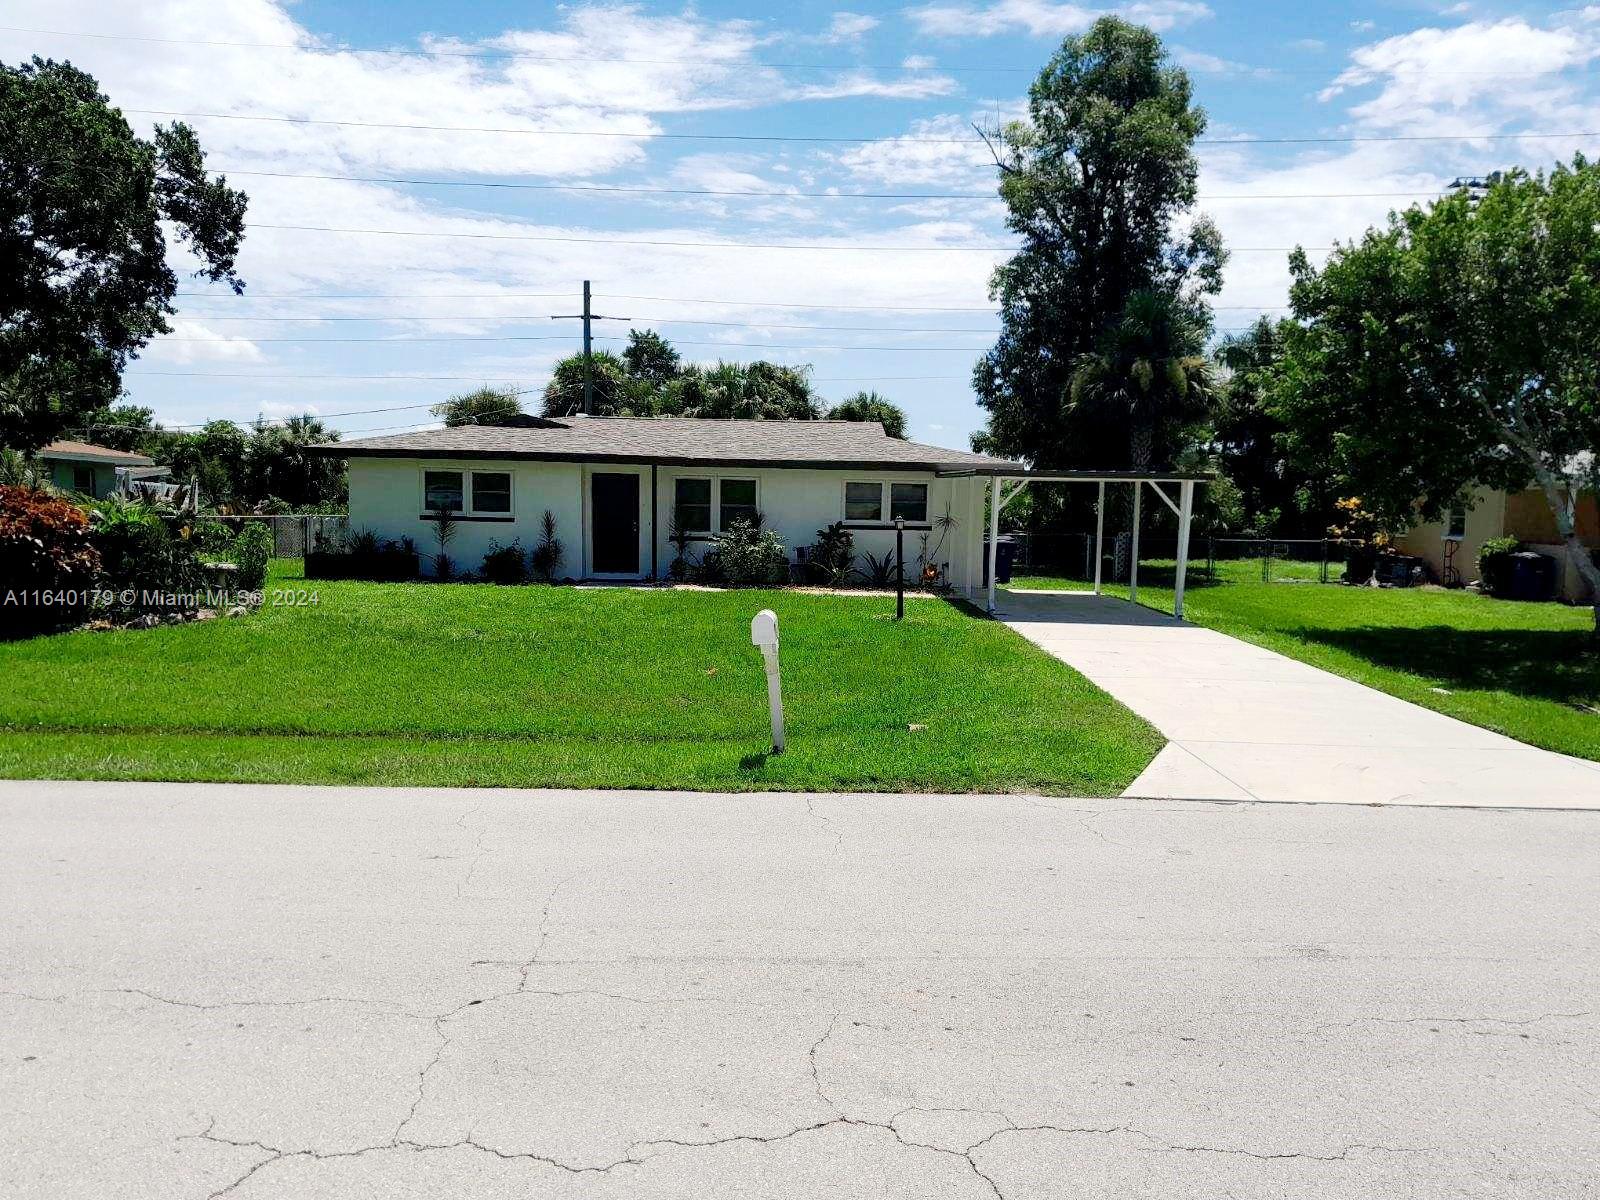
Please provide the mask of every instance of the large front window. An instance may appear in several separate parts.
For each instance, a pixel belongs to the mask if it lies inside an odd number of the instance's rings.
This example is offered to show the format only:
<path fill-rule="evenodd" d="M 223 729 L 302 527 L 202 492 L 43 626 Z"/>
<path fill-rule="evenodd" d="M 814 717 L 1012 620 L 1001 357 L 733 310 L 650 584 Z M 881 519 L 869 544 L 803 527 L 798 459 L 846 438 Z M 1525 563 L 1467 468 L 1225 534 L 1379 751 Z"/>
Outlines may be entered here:
<path fill-rule="evenodd" d="M 927 507 L 928 485 L 924 483 L 892 483 L 891 491 L 890 519 L 903 518 L 907 523 L 921 524 L 927 521 Z"/>
<path fill-rule="evenodd" d="M 854 522 L 863 521 L 877 522 L 883 520 L 882 484 L 877 482 L 847 482 L 845 486 L 845 520 Z"/>
<path fill-rule="evenodd" d="M 424 472 L 424 509 L 429 512 L 445 511 L 464 512 L 464 476 L 462 471 L 431 471 Z"/>
<path fill-rule="evenodd" d="M 686 533 L 710 534 L 711 530 L 711 480 L 700 478 L 678 478 L 675 485 L 674 511 L 679 529 Z"/>
<path fill-rule="evenodd" d="M 511 497 L 511 475 L 507 472 L 483 472 L 473 471 L 471 481 L 471 499 L 473 512 L 487 514 L 510 514 L 512 510 Z"/>
<path fill-rule="evenodd" d="M 757 517 L 757 485 L 754 479 L 721 479 L 719 483 L 719 529 L 726 532 L 735 521 L 755 522 Z"/>

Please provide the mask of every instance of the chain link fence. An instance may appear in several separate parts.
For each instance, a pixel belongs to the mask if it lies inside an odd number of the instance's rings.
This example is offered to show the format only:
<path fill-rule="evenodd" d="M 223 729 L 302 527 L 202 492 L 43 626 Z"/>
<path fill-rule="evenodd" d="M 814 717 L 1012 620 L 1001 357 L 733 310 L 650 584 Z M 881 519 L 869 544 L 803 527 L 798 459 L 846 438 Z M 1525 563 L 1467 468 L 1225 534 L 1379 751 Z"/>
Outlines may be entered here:
<path fill-rule="evenodd" d="M 1319 583 L 1340 582 L 1349 556 L 1347 544 L 1334 539 L 1279 539 L 1191 536 L 1187 580 L 1189 585 L 1224 582 Z M 1017 547 L 1013 573 L 1017 576 L 1055 578 L 1075 582 L 1091 582 L 1094 577 L 1094 532 L 1044 532 L 1012 534 Z M 1175 573 L 1176 537 L 1142 534 L 1139 545 L 1140 581 L 1153 586 L 1169 586 Z M 1107 531 L 1103 545 L 1102 579 L 1107 583 L 1128 581 L 1132 549 L 1131 533 Z"/>
<path fill-rule="evenodd" d="M 225 525 L 236 534 L 246 523 L 267 524 L 271 528 L 274 545 L 273 556 L 283 558 L 303 558 L 308 550 L 315 550 L 341 542 L 348 531 L 348 517 L 340 515 L 302 514 L 252 515 L 225 515 L 209 518 Z"/>

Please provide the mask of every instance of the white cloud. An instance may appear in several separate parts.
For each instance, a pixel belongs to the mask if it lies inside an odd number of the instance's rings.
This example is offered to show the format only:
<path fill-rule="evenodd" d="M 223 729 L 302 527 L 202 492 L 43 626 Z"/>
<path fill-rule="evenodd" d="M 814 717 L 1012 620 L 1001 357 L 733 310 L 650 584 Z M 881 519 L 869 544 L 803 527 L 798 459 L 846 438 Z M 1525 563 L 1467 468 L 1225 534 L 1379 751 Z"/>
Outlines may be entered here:
<path fill-rule="evenodd" d="M 992 157 L 975 138 L 968 119 L 951 113 L 937 117 L 913 121 L 906 135 L 883 139 L 838 153 L 836 161 L 858 179 L 880 184 L 977 188 L 993 188 L 995 168 Z"/>
<path fill-rule="evenodd" d="M 1113 13 L 1163 32 L 1213 16 L 1209 6 L 1196 0 L 1136 0 L 1132 3 L 1101 8 L 1042 0 L 996 0 L 988 5 L 936 2 L 906 10 L 906 14 L 922 34 L 944 37 L 988 37 L 1019 30 L 1035 37 L 1058 37 L 1083 30 L 1101 16 Z"/>
<path fill-rule="evenodd" d="M 908 55 L 902 60 L 901 65 L 905 70 L 925 70 L 933 68 L 936 64 L 936 60 L 932 56 L 920 55 Z"/>
<path fill-rule="evenodd" d="M 1531 116 L 1553 113 L 1578 96 L 1577 83 L 1558 79 L 1567 70 L 1588 64 L 1600 54 L 1600 41 L 1575 27 L 1538 27 L 1518 18 L 1492 22 L 1473 22 L 1447 29 L 1424 28 L 1361 48 L 1352 53 L 1352 64 L 1319 94 L 1325 102 L 1354 89 L 1379 84 L 1378 95 L 1350 109 L 1353 117 L 1366 125 L 1396 130 L 1475 130 L 1498 125 L 1512 114 Z"/>
<path fill-rule="evenodd" d="M 868 15 L 842 11 L 833 14 L 827 28 L 821 37 L 825 42 L 838 43 L 857 40 L 881 24 L 879 19 Z"/>
<path fill-rule="evenodd" d="M 1376 22 L 1370 19 L 1362 19 L 1349 22 L 1349 28 L 1354 31 L 1360 33 L 1369 32 L 1376 28 Z"/>
<path fill-rule="evenodd" d="M 1184 47 L 1176 47 L 1173 54 L 1179 64 L 1196 73 L 1257 78 L 1270 78 L 1278 74 L 1273 69 L 1230 60 L 1216 55 Z"/>
<path fill-rule="evenodd" d="M 205 362 L 259 362 L 265 360 L 261 348 L 247 337 L 221 333 L 200 321 L 175 317 L 168 322 L 173 327 L 170 337 L 157 340 L 145 352 L 146 357 L 174 364 L 185 364 Z"/>

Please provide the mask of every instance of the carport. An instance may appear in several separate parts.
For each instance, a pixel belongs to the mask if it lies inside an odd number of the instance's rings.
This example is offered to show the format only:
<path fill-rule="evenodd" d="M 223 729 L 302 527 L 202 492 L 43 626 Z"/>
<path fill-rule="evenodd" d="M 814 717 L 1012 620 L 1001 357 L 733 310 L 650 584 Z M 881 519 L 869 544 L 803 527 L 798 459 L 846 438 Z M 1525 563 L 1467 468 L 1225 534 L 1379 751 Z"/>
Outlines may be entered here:
<path fill-rule="evenodd" d="M 965 470 L 940 473 L 954 481 L 969 481 L 955 492 L 966 512 L 965 537 L 952 567 L 953 585 L 973 598 L 983 589 L 986 611 L 994 613 L 1000 513 L 1032 482 L 1094 484 L 1097 489 L 1093 593 L 1102 594 L 1103 547 L 1105 534 L 1105 506 L 1108 487 L 1130 486 L 1132 499 L 1129 603 L 1137 604 L 1141 504 L 1146 487 L 1177 517 L 1177 544 L 1174 586 L 1174 615 L 1182 618 L 1195 487 L 1210 480 L 1209 474 L 1170 471 L 1157 473 L 1109 471 L 1031 471 L 1021 474 Z M 978 537 L 985 505 L 988 511 L 987 547 Z M 985 553 L 987 557 L 987 584 L 982 583 Z M 1176 488 L 1176 500 L 1168 491 Z"/>

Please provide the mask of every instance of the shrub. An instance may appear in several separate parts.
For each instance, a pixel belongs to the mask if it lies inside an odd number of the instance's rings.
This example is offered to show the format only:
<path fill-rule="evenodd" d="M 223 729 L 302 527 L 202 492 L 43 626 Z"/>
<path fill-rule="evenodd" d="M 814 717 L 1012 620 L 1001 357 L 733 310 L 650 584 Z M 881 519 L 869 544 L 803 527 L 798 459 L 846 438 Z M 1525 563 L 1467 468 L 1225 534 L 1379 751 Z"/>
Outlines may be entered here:
<path fill-rule="evenodd" d="M 0 486 L 0 582 L 0 631 L 7 633 L 34 633 L 80 621 L 88 607 L 87 592 L 94 587 L 100 559 L 92 544 L 89 522 L 83 511 L 71 503 L 35 489 L 16 486 Z M 21 593 L 45 593 L 74 603 L 39 603 Z M 6 592 L 19 593 L 18 603 L 9 602 Z"/>
<path fill-rule="evenodd" d="M 1491 596 L 1504 597 L 1510 594 L 1514 561 L 1512 557 L 1520 548 L 1520 543 L 1516 537 L 1500 537 L 1485 540 L 1480 546 L 1477 562 L 1481 590 Z"/>
<path fill-rule="evenodd" d="M 491 541 L 482 563 L 482 576 L 489 582 L 499 584 L 519 584 L 527 581 L 527 560 L 519 540 L 514 540 L 510 545 L 502 545 L 497 541 Z"/>
<path fill-rule="evenodd" d="M 557 525 L 553 512 L 547 509 L 542 515 L 540 541 L 529 554 L 529 562 L 534 575 L 544 582 L 552 582 L 564 558 L 564 547 L 556 535 Z"/>
<path fill-rule="evenodd" d="M 238 587 L 245 591 L 258 592 L 264 587 L 269 562 L 274 545 L 273 533 L 269 526 L 262 522 L 245 522 L 233 543 L 232 552 L 237 571 Z"/>
<path fill-rule="evenodd" d="M 849 573 L 855 559 L 853 533 L 840 522 L 836 522 L 817 532 L 817 540 L 809 549 L 805 561 L 806 575 L 809 582 L 831 586 L 843 584 Z"/>
<path fill-rule="evenodd" d="M 236 545 L 236 536 L 233 530 L 224 522 L 211 518 L 204 518 L 196 521 L 190 534 L 190 539 L 200 553 L 209 556 L 220 556 L 234 554 Z"/>
<path fill-rule="evenodd" d="M 864 581 L 870 586 L 876 588 L 886 588 L 894 586 L 896 582 L 896 555 L 892 549 L 886 551 L 881 557 L 868 553 L 863 556 L 865 565 L 860 574 Z"/>
<path fill-rule="evenodd" d="M 774 531 L 761 529 L 756 523 L 738 519 L 716 539 L 715 552 L 721 572 L 730 585 L 767 585 L 788 582 L 788 555 L 782 541 Z"/>
<path fill-rule="evenodd" d="M 97 503 L 92 515 L 92 541 L 101 558 L 103 586 L 113 594 L 113 608 L 119 612 L 141 612 L 171 608 L 160 596 L 165 593 L 197 593 L 204 585 L 203 571 L 193 541 L 176 535 L 158 512 L 146 505 L 113 497 Z"/>

